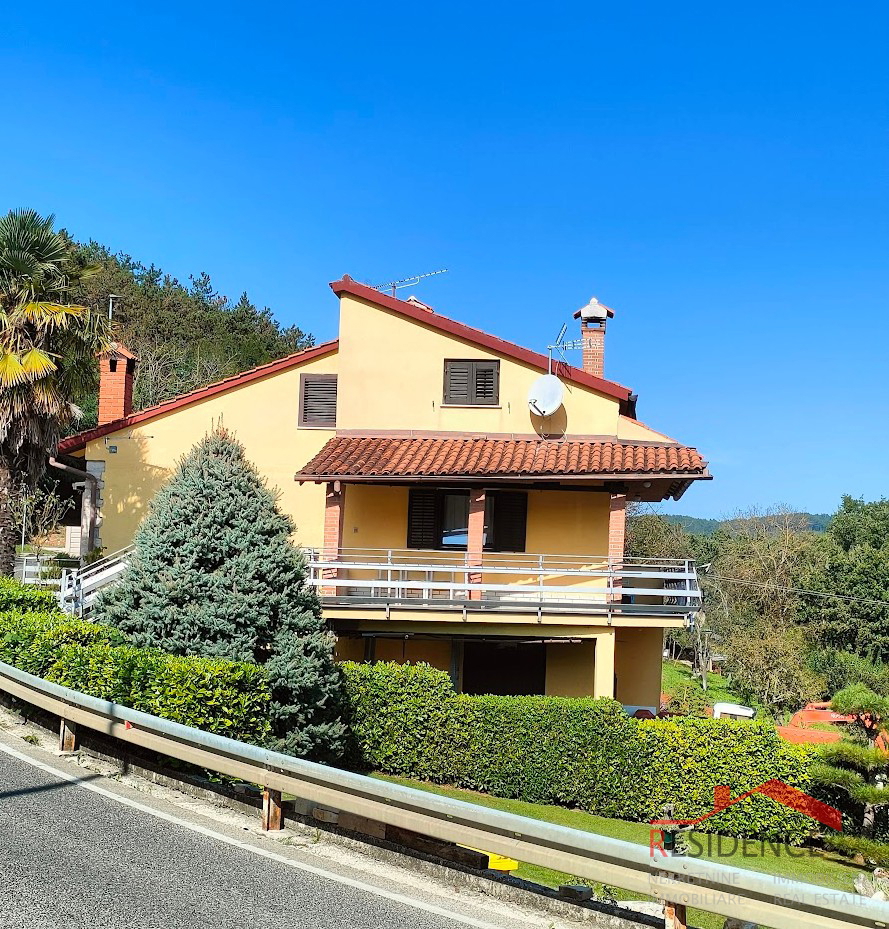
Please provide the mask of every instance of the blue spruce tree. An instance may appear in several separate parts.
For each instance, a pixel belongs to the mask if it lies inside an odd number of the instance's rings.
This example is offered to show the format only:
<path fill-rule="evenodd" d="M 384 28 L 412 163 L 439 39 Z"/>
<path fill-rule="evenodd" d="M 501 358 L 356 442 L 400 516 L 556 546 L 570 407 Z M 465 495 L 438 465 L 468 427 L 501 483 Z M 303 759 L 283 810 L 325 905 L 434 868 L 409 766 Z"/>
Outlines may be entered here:
<path fill-rule="evenodd" d="M 303 555 L 290 541 L 295 525 L 278 507 L 276 497 L 246 457 L 242 445 L 220 427 L 197 444 L 180 462 L 172 480 L 159 491 L 136 535 L 134 553 L 122 580 L 104 592 L 97 606 L 99 619 L 122 630 L 137 644 L 179 654 L 202 655 L 259 663 L 267 669 L 273 700 L 275 748 L 303 757 L 326 761 L 338 757 L 344 738 L 340 676 L 333 659 L 334 636 L 325 628 L 315 591 L 305 585 L 306 573 Z"/>

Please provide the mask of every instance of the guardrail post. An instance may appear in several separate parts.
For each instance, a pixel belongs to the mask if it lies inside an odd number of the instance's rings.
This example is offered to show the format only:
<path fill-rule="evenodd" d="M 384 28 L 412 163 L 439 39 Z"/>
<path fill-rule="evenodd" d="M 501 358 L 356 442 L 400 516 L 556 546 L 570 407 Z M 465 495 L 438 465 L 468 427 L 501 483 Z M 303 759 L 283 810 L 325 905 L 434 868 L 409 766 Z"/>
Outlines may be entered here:
<path fill-rule="evenodd" d="M 73 753 L 77 751 L 79 747 L 79 742 L 77 734 L 77 727 L 74 723 L 61 718 L 60 722 L 59 737 L 59 749 L 60 753 Z"/>
<path fill-rule="evenodd" d="M 665 929 L 687 929 L 687 909 L 685 904 L 677 904 L 670 902 L 665 902 L 664 921 Z"/>
<path fill-rule="evenodd" d="M 687 905 L 664 900 L 664 921 L 665 929 L 687 929 Z M 679 830 L 665 825 L 663 832 L 663 848 L 670 857 L 682 856 L 684 847 L 677 840 L 677 834 Z M 670 803 L 664 806 L 664 818 L 669 822 L 675 815 L 674 804 Z"/>
<path fill-rule="evenodd" d="M 283 810 L 282 791 L 264 788 L 263 793 L 262 818 L 262 831 L 278 831 L 283 829 Z"/>

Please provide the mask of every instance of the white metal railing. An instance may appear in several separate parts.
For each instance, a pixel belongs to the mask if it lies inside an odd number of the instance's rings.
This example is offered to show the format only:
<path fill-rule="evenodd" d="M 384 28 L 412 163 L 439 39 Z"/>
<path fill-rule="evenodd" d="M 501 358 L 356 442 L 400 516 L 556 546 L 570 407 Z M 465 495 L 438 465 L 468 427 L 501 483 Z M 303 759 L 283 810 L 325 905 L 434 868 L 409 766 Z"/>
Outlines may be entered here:
<path fill-rule="evenodd" d="M 133 547 L 129 546 L 106 556 L 81 568 L 63 572 L 61 580 L 60 601 L 63 611 L 83 615 L 90 611 L 102 589 L 120 578 L 126 568 Z"/>
<path fill-rule="evenodd" d="M 59 588 L 61 583 L 61 570 L 58 564 L 59 551 L 39 555 L 30 553 L 19 554 L 15 555 L 14 578 L 28 584 L 53 588 Z M 53 576 L 57 570 L 59 573 Z"/>
<path fill-rule="evenodd" d="M 319 590 L 325 604 L 454 608 L 463 610 L 560 611 L 676 617 L 688 616 L 701 608 L 701 594 L 694 561 L 673 559 L 633 559 L 611 560 L 606 556 L 483 553 L 482 558 L 472 559 L 464 552 L 409 550 L 342 549 L 334 556 L 314 551 L 307 552 L 310 581 Z"/>

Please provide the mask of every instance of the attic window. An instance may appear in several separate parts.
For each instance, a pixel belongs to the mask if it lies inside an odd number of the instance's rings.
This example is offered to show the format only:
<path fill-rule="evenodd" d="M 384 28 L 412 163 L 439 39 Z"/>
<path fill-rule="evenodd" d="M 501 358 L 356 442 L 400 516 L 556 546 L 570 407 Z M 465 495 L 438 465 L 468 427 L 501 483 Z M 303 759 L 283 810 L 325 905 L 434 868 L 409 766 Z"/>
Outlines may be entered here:
<path fill-rule="evenodd" d="M 329 374 L 302 374 L 300 380 L 299 427 L 336 428 L 337 389 L 337 376 Z"/>
<path fill-rule="evenodd" d="M 444 361 L 444 385 L 443 400 L 445 404 L 472 406 L 495 406 L 499 404 L 499 360 L 449 360 Z"/>

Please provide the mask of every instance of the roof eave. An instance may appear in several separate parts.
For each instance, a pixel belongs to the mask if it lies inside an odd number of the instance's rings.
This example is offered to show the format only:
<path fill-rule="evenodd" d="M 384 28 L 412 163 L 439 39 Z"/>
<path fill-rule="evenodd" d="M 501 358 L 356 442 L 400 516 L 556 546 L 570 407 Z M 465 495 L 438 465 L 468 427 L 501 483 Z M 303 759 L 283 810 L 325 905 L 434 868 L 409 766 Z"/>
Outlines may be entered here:
<path fill-rule="evenodd" d="M 673 484 L 681 482 L 685 485 L 682 492 L 695 480 L 711 480 L 713 476 L 706 472 L 607 472 L 543 474 L 524 473 L 507 475 L 478 473 L 464 474 L 366 474 L 342 472 L 338 473 L 315 473 L 297 472 L 293 479 L 300 483 L 325 483 L 337 481 L 352 483 L 395 483 L 406 484 L 423 482 L 482 484 L 493 483 L 524 483 L 535 482 L 560 483 L 632 481 L 669 481 Z"/>
<path fill-rule="evenodd" d="M 63 439 L 58 446 L 59 453 L 69 453 L 82 450 L 89 442 L 220 394 L 245 385 L 334 352 L 338 347 L 338 340 L 332 340 L 276 360 L 176 397 L 157 405 Z"/>

